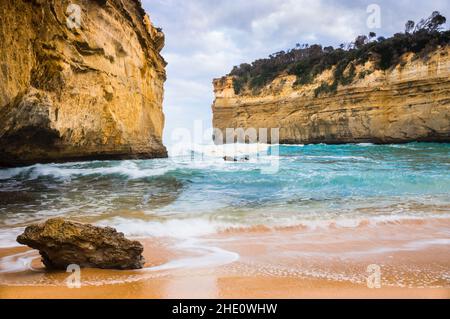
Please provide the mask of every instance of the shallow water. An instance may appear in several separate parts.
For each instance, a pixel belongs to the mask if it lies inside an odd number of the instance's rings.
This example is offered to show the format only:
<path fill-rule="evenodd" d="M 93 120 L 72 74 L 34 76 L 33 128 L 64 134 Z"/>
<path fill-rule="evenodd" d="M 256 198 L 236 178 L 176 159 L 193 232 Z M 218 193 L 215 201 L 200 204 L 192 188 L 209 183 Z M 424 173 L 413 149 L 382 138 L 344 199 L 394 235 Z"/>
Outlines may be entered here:
<path fill-rule="evenodd" d="M 256 157 L 254 147 L 241 145 L 236 149 L 228 148 L 225 153 L 251 154 L 249 162 L 225 162 L 220 155 L 211 152 L 211 146 L 205 147 L 206 155 L 198 151 L 192 155 L 174 157 L 169 159 L 140 161 L 116 161 L 37 165 L 29 167 L 0 170 L 0 246 L 5 243 L 5 230 L 54 216 L 64 216 L 81 220 L 113 224 L 120 227 L 131 235 L 180 235 L 179 231 L 188 234 L 215 230 L 219 227 L 261 225 L 273 226 L 292 225 L 305 222 L 312 224 L 330 220 L 351 224 L 361 219 L 400 219 L 405 217 L 424 218 L 432 215 L 446 217 L 450 214 L 450 144 L 422 144 L 379 146 L 370 144 L 334 146 L 321 145 L 301 146 L 279 146 L 279 156 L 272 155 L 276 147 L 266 148 Z M 271 166 L 280 168 L 273 174 L 263 172 Z"/>
<path fill-rule="evenodd" d="M 450 218 L 450 144 L 413 143 L 402 145 L 373 145 L 369 144 L 351 145 L 270 146 L 266 145 L 198 146 L 182 155 L 165 159 L 134 161 L 112 161 L 38 165 L 22 168 L 0 170 L 0 248 L 18 246 L 14 239 L 26 225 L 52 217 L 61 216 L 80 221 L 112 226 L 132 237 L 172 238 L 181 244 L 207 236 L 248 232 L 254 230 L 288 229 L 309 230 L 335 228 L 356 229 L 362 225 L 380 225 L 416 222 L 419 226 L 422 221 L 437 220 L 436 226 L 428 225 L 423 236 L 409 234 L 391 234 L 391 240 L 401 236 L 401 246 L 385 249 L 414 249 L 415 243 L 424 241 L 430 245 L 450 247 L 450 230 L 447 222 Z M 221 255 L 225 264 L 239 258 L 227 251 L 222 251 L 208 245 L 206 249 L 213 258 L 187 259 L 179 267 L 187 267 L 190 261 L 197 263 L 218 262 Z M 225 155 L 234 156 L 250 155 L 250 161 L 227 162 L 222 159 Z M 385 248 L 381 245 L 374 247 L 366 244 L 368 252 Z M 3 271 L 13 268 L 17 265 L 3 263 Z M 203 242 L 197 246 L 199 252 L 206 250 Z M 372 234 L 369 240 L 388 237 Z M 322 246 L 318 252 L 326 253 Z"/>

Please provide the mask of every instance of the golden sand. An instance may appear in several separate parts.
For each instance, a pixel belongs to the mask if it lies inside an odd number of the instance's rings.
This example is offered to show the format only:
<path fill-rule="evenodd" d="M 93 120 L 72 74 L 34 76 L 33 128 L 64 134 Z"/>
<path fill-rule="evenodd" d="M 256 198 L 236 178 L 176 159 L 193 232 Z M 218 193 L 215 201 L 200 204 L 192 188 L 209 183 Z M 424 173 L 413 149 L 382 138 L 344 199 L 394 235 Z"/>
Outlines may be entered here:
<path fill-rule="evenodd" d="M 291 228 L 271 230 L 255 228 L 250 230 L 227 232 L 199 239 L 203 247 L 215 247 L 238 256 L 235 260 L 220 259 L 220 255 L 193 249 L 184 249 L 172 239 L 154 238 L 141 239 L 145 248 L 144 255 L 148 262 L 144 270 L 126 271 L 86 269 L 81 270 L 81 288 L 69 288 L 65 281 L 71 274 L 64 272 L 48 272 L 42 267 L 37 252 L 31 253 L 33 261 L 27 269 L 13 273 L 0 272 L 0 298 L 450 298 L 450 257 L 448 244 L 433 244 L 437 238 L 427 238 L 426 232 L 416 233 L 420 240 L 416 242 L 407 241 L 405 236 L 400 236 L 398 232 L 410 232 L 416 227 L 426 231 L 427 225 L 406 222 L 400 225 L 396 224 L 373 227 L 365 225 L 350 229 L 338 227 L 308 232 L 300 228 Z M 381 288 L 369 288 L 367 280 L 372 274 L 368 269 L 369 264 L 380 266 Z M 27 252 L 27 247 L 0 249 L 0 258 Z M 205 265 L 196 263 L 201 258 L 207 256 Z M 448 221 L 439 221 L 440 226 L 447 227 Z M 172 261 L 181 261 L 178 266 L 170 266 Z M 433 227 L 433 236 L 439 233 Z M 381 238 L 378 242 L 372 238 Z"/>

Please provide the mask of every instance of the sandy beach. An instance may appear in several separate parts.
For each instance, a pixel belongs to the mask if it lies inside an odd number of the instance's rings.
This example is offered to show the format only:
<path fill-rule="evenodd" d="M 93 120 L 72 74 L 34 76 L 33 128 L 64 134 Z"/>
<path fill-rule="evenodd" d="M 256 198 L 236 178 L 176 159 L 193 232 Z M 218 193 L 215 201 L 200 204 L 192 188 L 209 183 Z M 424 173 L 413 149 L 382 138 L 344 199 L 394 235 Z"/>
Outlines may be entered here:
<path fill-rule="evenodd" d="M 412 220 L 399 223 L 387 223 L 373 227 L 367 222 L 351 228 L 336 226 L 312 231 L 294 227 L 271 230 L 260 227 L 243 230 L 236 229 L 198 239 L 193 243 L 181 246 L 172 239 L 140 238 L 145 248 L 144 254 L 147 261 L 144 270 L 126 271 L 87 269 L 81 270 L 81 288 L 68 288 L 65 281 L 70 274 L 63 272 L 47 272 L 41 265 L 38 254 L 25 248 L 10 248 L 0 250 L 1 265 L 5 268 L 7 261 L 10 267 L 28 264 L 24 270 L 0 273 L 0 298 L 7 298 L 450 298 L 450 258 L 447 245 L 426 239 L 427 230 L 432 227 L 436 236 L 436 227 L 449 227 L 450 221 L 445 219 L 416 222 Z M 380 267 L 381 288 L 368 288 L 367 279 L 370 274 L 367 267 L 374 264 Z M 399 233 L 406 234 L 414 232 L 416 240 L 414 245 Z M 372 240 L 375 235 L 379 240 Z M 393 239 L 384 240 L 388 236 Z"/>
<path fill-rule="evenodd" d="M 306 0 L 206 1 L 96 0 L 60 1 L 0 0 L 0 299 L 158 299 L 184 299 L 450 299 L 450 0 L 410 1 L 312 1 Z M 207 307 L 183 307 L 180 302 L 170 313 L 177 316 L 208 316 Z M 285 315 L 279 310 L 261 307 L 239 309 L 239 314 Z M 222 314 L 237 315 L 234 306 Z"/>

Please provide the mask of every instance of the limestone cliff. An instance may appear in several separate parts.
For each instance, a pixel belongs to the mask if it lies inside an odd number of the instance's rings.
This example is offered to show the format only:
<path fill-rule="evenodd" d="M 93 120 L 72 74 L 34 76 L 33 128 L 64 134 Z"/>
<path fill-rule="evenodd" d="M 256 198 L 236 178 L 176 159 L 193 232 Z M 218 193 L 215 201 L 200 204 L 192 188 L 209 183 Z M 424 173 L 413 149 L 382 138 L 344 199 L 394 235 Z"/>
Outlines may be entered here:
<path fill-rule="evenodd" d="M 297 76 L 289 75 L 280 75 L 256 94 L 248 89 L 236 95 L 233 86 L 233 77 L 230 76 L 214 80 L 215 100 L 213 107 L 213 126 L 222 130 L 229 128 L 280 128 L 280 142 L 289 144 L 328 143 L 356 143 L 363 142 L 386 143 L 397 143 L 413 141 L 427 141 L 450 142 L 450 48 L 446 46 L 435 49 L 426 59 L 417 58 L 412 54 L 404 54 L 399 65 L 384 71 L 375 69 L 371 61 L 356 67 L 356 74 L 362 74 L 366 76 L 356 77 L 349 85 L 339 85 L 336 92 L 332 94 L 315 94 L 321 83 L 331 83 L 332 70 L 327 70 L 318 75 L 312 83 L 300 86 L 293 85 Z"/>
<path fill-rule="evenodd" d="M 165 157 L 167 153 L 161 139 L 164 122 L 164 116 L 162 111 L 163 87 L 166 78 L 165 69 L 166 63 L 159 53 L 164 45 L 164 34 L 152 25 L 138 0 L 80 0 L 75 2 L 62 0 L 1 0 L 0 8 L 0 166 L 24 165 L 39 162 L 56 162 L 70 160 L 142 158 Z"/>

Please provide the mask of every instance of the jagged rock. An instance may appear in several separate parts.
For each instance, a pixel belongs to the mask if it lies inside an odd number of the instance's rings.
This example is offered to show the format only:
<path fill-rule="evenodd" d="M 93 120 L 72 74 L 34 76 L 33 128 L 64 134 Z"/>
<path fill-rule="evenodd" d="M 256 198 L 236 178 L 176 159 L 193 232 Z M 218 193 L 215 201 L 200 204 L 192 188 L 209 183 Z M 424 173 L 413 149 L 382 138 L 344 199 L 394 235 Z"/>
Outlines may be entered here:
<path fill-rule="evenodd" d="M 250 158 L 249 156 L 237 157 L 229 156 L 225 156 L 223 157 L 224 161 L 233 162 L 245 162 L 250 160 Z"/>
<path fill-rule="evenodd" d="M 81 267 L 108 269 L 139 269 L 143 267 L 145 261 L 142 255 L 143 247 L 139 242 L 126 239 L 124 235 L 109 227 L 102 228 L 91 225 L 68 221 L 60 218 L 48 219 L 45 223 L 32 225 L 27 227 L 22 235 L 18 236 L 17 241 L 22 244 L 38 250 L 42 257 L 42 261 L 47 268 L 52 269 L 66 269 L 68 265 L 75 264 Z"/>
<path fill-rule="evenodd" d="M 81 0 L 73 4 L 69 1 L 34 0 L 30 1 L 2 0 L 0 6 L 0 90 L 0 166 L 17 166 L 49 162 L 62 162 L 71 160 L 118 159 L 167 157 L 167 152 L 162 143 L 164 116 L 162 110 L 163 86 L 166 79 L 165 62 L 160 53 L 164 45 L 164 35 L 160 29 L 154 27 L 139 1 L 125 0 Z M 70 19 L 79 14 L 79 25 L 72 23 Z"/>

